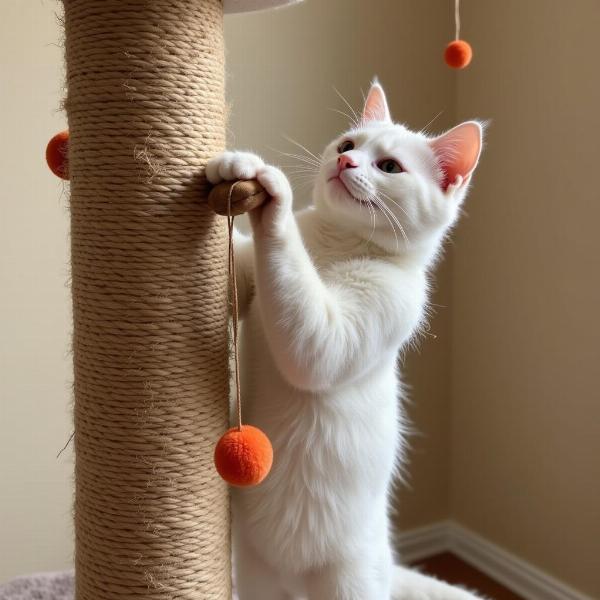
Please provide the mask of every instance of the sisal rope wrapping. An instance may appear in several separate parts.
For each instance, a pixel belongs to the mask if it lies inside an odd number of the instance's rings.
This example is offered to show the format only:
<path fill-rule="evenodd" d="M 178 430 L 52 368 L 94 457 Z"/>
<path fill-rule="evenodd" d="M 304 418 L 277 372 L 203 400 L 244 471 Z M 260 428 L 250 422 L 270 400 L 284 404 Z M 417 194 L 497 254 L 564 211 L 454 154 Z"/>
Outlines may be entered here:
<path fill-rule="evenodd" d="M 72 286 L 74 320 L 76 600 L 231 599 L 229 501 L 226 486 L 213 467 L 213 446 L 228 426 L 227 235 L 225 220 L 216 217 L 205 201 L 207 190 L 202 168 L 208 159 L 224 147 L 224 62 L 221 0 L 64 0 L 68 96 L 66 104 L 70 135 Z"/>

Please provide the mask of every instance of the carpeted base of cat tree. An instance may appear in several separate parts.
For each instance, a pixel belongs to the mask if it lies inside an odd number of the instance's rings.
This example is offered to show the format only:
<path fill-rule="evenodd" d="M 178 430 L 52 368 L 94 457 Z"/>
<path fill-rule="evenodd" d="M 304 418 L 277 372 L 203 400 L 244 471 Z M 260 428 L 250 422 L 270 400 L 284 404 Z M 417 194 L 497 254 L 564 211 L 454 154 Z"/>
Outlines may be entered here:
<path fill-rule="evenodd" d="M 73 571 L 64 571 L 66 572 L 43 573 L 33 574 L 17 578 L 5 584 L 0 585 L 0 600 L 74 600 L 74 575 Z M 237 600 L 237 596 L 234 585 L 233 596 L 232 600 Z"/>

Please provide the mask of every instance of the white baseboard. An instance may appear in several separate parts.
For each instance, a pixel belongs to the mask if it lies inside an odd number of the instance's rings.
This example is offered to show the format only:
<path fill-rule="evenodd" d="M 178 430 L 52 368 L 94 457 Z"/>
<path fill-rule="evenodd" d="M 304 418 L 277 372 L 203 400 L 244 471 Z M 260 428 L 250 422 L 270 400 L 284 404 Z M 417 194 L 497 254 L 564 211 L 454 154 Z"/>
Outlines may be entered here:
<path fill-rule="evenodd" d="M 593 600 L 592 598 L 572 588 L 522 559 L 492 543 L 472 531 L 453 521 L 443 521 L 403 533 L 399 536 L 398 547 L 403 563 L 416 561 L 446 551 L 452 553 L 527 600 Z"/>
<path fill-rule="evenodd" d="M 441 521 L 422 527 L 413 529 L 399 534 L 397 541 L 397 547 L 403 564 L 411 563 L 449 550 L 449 531 L 450 521 Z"/>

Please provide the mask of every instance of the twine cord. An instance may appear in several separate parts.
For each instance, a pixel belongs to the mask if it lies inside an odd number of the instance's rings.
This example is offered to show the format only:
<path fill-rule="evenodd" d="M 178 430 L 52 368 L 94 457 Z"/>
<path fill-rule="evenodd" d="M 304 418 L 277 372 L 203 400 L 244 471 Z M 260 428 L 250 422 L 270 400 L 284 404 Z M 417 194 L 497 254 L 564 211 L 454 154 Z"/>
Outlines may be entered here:
<path fill-rule="evenodd" d="M 238 431 L 242 430 L 241 394 L 240 387 L 239 364 L 238 341 L 238 329 L 239 319 L 238 296 L 235 261 L 235 255 L 233 239 L 234 223 L 234 217 L 231 213 L 231 206 L 232 196 L 235 186 L 240 182 L 235 182 L 229 189 L 227 201 L 228 239 L 228 275 L 230 299 L 232 311 L 233 346 L 235 370 L 236 400 L 238 427 Z"/>
<path fill-rule="evenodd" d="M 455 24 L 455 40 L 459 40 L 460 38 L 460 29 L 461 25 L 460 20 L 460 0 L 455 0 L 454 14 Z"/>
<path fill-rule="evenodd" d="M 73 431 L 70 435 L 67 441 L 57 454 L 55 459 L 58 459 L 67 448 L 72 441 L 75 435 L 75 431 Z"/>

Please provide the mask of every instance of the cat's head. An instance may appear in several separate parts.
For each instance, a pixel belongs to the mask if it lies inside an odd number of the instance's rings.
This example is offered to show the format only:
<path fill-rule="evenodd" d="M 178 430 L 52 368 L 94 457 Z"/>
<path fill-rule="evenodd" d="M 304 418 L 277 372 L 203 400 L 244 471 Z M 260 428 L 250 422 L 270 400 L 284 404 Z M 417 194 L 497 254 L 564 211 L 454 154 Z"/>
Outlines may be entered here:
<path fill-rule="evenodd" d="M 392 122 L 383 88 L 376 81 L 370 88 L 361 117 L 354 127 L 330 143 L 324 151 L 315 187 L 315 204 L 317 209 L 325 212 L 337 222 L 355 231 L 391 252 L 404 253 L 411 250 L 432 257 L 436 254 L 445 233 L 457 218 L 472 175 L 477 165 L 482 146 L 482 125 L 474 121 L 466 122 L 437 137 L 429 137 L 423 133 L 410 131 L 405 126 Z"/>

